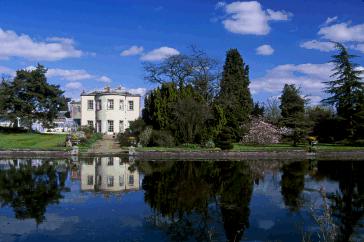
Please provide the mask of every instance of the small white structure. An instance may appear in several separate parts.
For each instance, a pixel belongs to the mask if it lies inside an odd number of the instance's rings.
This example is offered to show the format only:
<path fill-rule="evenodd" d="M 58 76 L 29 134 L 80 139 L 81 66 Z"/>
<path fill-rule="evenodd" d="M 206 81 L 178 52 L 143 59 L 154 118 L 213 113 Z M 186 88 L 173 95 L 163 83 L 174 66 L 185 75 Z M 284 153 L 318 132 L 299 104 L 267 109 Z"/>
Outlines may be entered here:
<path fill-rule="evenodd" d="M 84 92 L 81 95 L 81 126 L 91 126 L 95 128 L 96 132 L 107 134 L 113 134 L 122 132 L 129 127 L 129 122 L 138 119 L 140 116 L 140 106 L 141 96 L 132 94 L 124 91 L 120 88 L 112 90 L 110 87 L 106 87 L 103 91 L 96 91 L 88 93 Z"/>

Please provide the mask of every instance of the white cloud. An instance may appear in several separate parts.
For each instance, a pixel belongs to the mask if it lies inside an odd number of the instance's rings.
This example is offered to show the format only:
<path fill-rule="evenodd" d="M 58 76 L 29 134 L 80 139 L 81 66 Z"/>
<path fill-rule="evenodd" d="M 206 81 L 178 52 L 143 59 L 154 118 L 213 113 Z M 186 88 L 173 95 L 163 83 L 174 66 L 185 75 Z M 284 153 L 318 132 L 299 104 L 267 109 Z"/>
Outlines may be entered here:
<path fill-rule="evenodd" d="M 288 21 L 291 16 L 293 16 L 293 14 L 289 12 L 283 11 L 285 10 L 280 11 L 276 11 L 269 9 L 267 9 L 268 19 L 268 20 L 283 21 Z"/>
<path fill-rule="evenodd" d="M 155 49 L 141 56 L 141 60 L 146 61 L 159 61 L 167 58 L 171 56 L 180 54 L 181 53 L 177 50 L 173 48 L 167 47 L 161 47 L 157 49 Z"/>
<path fill-rule="evenodd" d="M 144 96 L 146 94 L 147 90 L 146 88 L 132 88 L 130 89 L 126 89 L 127 92 L 129 92 L 133 94 L 138 94 L 142 96 Z"/>
<path fill-rule="evenodd" d="M 141 54 L 144 50 L 145 49 L 141 46 L 138 46 L 134 45 L 132 46 L 128 49 L 124 50 L 119 54 L 122 56 L 132 56 Z"/>
<path fill-rule="evenodd" d="M 253 93 L 264 92 L 276 93 L 277 94 L 281 92 L 283 88 L 284 84 L 295 84 L 297 87 L 301 87 L 302 93 L 316 96 L 320 96 L 325 86 L 323 82 L 330 80 L 330 76 L 332 72 L 333 65 L 331 63 L 319 64 L 314 64 L 309 63 L 305 64 L 301 64 L 297 65 L 291 64 L 279 65 L 268 71 L 266 75 L 262 77 L 252 80 L 250 87 Z"/>
<path fill-rule="evenodd" d="M 338 23 L 340 24 L 335 24 L 333 25 L 320 28 L 319 32 L 318 33 L 322 38 L 327 39 L 332 41 L 341 42 L 355 41 L 360 42 L 364 41 L 364 24 L 362 24 L 350 26 L 349 23 Z"/>
<path fill-rule="evenodd" d="M 53 68 L 49 69 L 48 70 L 46 74 L 48 78 L 58 78 L 62 80 L 77 81 L 82 80 L 93 79 L 96 77 L 85 70 L 76 70 L 58 69 L 59 68 L 51 69 Z"/>
<path fill-rule="evenodd" d="M 71 90 L 77 89 L 81 89 L 83 87 L 81 83 L 79 82 L 70 82 L 65 85 L 66 89 Z"/>
<path fill-rule="evenodd" d="M 325 22 L 324 25 L 328 25 L 336 21 L 338 18 L 339 17 L 336 16 L 332 17 L 328 17 Z"/>
<path fill-rule="evenodd" d="M 37 41 L 33 40 L 30 36 L 23 34 L 19 35 L 13 31 L 9 30 L 7 31 L 0 28 L 0 59 L 7 59 L 11 57 L 20 57 L 28 59 L 53 61 L 60 60 L 66 58 L 79 57 L 83 55 L 83 52 L 75 48 L 73 40 L 68 38 L 52 37 L 47 39 L 47 41 Z"/>
<path fill-rule="evenodd" d="M 269 45 L 266 44 L 264 45 L 259 46 L 256 50 L 256 52 L 258 55 L 262 55 L 266 56 L 271 55 L 274 53 L 274 49 Z"/>
<path fill-rule="evenodd" d="M 325 52 L 327 52 L 335 50 L 335 45 L 333 42 L 321 41 L 314 40 L 310 40 L 300 44 L 300 47 L 308 49 L 316 49 Z"/>
<path fill-rule="evenodd" d="M 285 11 L 276 11 L 269 9 L 266 11 L 263 10 L 261 4 L 256 1 L 243 2 L 237 1 L 223 6 L 227 16 L 222 22 L 225 28 L 229 31 L 233 33 L 242 34 L 265 35 L 269 33 L 270 31 L 269 21 L 275 20 L 276 21 L 287 21 L 292 14 Z"/>
<path fill-rule="evenodd" d="M 97 80 L 104 83 L 111 83 L 112 81 L 112 79 L 106 76 L 100 76 Z"/>

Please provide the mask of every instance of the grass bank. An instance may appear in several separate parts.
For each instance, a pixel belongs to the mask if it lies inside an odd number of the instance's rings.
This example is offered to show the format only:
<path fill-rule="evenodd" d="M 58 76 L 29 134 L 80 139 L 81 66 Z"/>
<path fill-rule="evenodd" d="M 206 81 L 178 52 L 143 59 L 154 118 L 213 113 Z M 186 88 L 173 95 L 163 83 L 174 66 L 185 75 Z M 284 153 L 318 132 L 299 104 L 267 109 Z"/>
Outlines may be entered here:
<path fill-rule="evenodd" d="M 267 152 L 290 151 L 303 151 L 308 150 L 308 145 L 299 145 L 296 147 L 294 147 L 290 144 L 283 144 L 261 145 L 244 145 L 236 143 L 231 151 L 238 152 L 260 152 L 258 151 Z M 137 151 L 144 151 L 177 152 L 189 152 L 210 151 L 219 151 L 219 148 L 204 148 L 196 146 L 197 147 L 187 147 L 182 146 L 178 147 L 145 147 L 137 148 Z M 315 147 L 317 151 L 364 151 L 364 147 L 348 146 L 332 144 L 320 144 Z"/>
<path fill-rule="evenodd" d="M 64 145 L 66 135 L 62 134 L 48 134 L 26 133 L 0 133 L 0 149 L 3 150 L 21 149 L 42 150 L 68 150 Z"/>

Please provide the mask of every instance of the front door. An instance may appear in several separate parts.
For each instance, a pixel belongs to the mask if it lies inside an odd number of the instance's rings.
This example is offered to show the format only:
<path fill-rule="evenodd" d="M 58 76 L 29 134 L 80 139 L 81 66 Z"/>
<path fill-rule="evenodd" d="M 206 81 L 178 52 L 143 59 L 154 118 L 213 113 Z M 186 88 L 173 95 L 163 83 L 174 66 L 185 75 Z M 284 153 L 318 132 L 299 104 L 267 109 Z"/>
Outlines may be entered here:
<path fill-rule="evenodd" d="M 101 120 L 98 120 L 96 124 L 96 132 L 101 133 L 102 132 L 101 129 Z"/>

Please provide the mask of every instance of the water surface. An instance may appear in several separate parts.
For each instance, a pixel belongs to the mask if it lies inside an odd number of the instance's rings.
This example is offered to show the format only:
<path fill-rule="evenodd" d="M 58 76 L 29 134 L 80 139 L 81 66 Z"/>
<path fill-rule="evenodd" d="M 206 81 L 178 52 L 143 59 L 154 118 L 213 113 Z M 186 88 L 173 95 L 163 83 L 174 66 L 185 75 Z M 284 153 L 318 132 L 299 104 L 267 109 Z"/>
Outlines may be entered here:
<path fill-rule="evenodd" d="M 363 161 L 319 161 L 315 160 L 289 161 L 137 161 L 117 157 L 97 157 L 78 161 L 43 159 L 0 159 L 0 241 L 252 241 L 301 241 L 304 236 L 311 236 L 311 241 L 317 241 L 317 236 L 334 228 L 341 241 L 362 241 L 364 221 L 364 188 Z M 338 226 L 318 226 L 330 221 Z M 325 212 L 329 215 L 329 219 L 319 220 Z"/>

